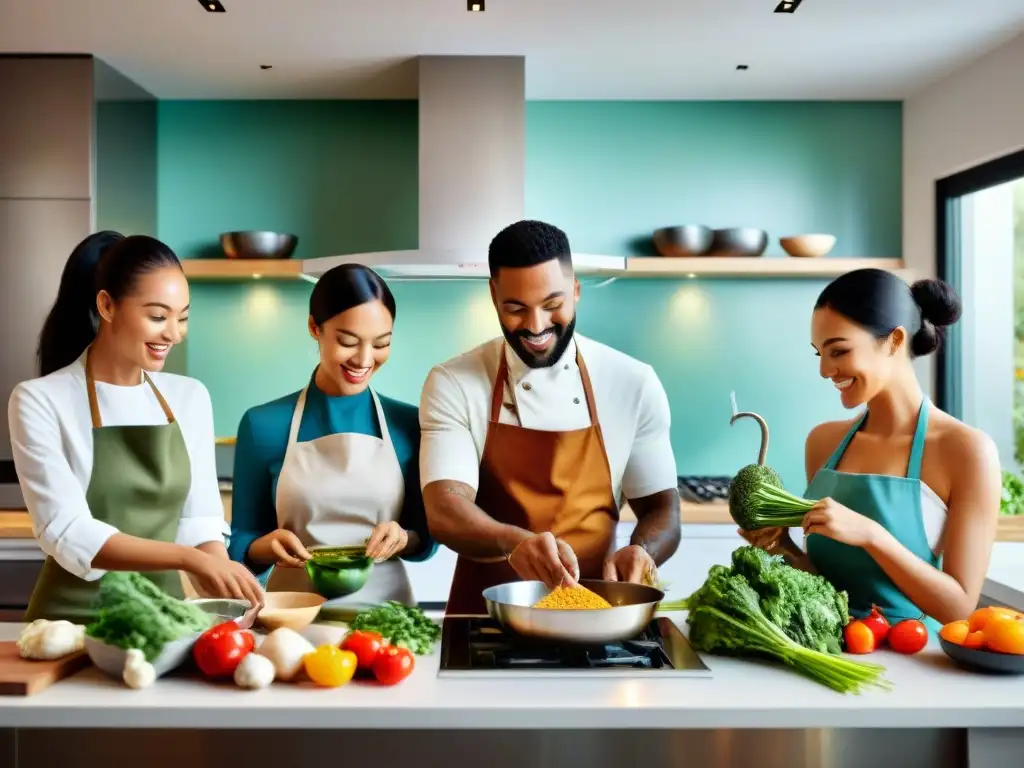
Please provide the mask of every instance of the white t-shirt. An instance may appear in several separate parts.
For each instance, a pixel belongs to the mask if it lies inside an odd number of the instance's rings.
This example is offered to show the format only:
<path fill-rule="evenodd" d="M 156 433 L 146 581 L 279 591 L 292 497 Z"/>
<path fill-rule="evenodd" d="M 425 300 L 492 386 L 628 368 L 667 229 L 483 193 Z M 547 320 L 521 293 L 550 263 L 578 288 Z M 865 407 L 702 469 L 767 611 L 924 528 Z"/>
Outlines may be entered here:
<path fill-rule="evenodd" d="M 43 551 L 69 572 L 90 582 L 106 573 L 90 566 L 98 551 L 118 529 L 93 518 L 85 498 L 93 466 L 93 440 L 83 356 L 78 361 L 47 376 L 19 383 L 11 394 L 8 409 L 13 458 L 33 529 Z M 211 541 L 223 541 L 228 532 L 216 474 L 212 404 L 206 387 L 195 379 L 167 373 L 153 373 L 149 376 L 166 400 L 182 431 L 191 463 L 191 489 L 183 507 L 176 542 L 192 547 Z M 97 398 L 103 426 L 152 425 L 167 424 L 166 417 L 150 385 L 120 386 L 97 382 Z"/>
<path fill-rule="evenodd" d="M 422 392 L 419 414 L 421 429 L 421 486 L 439 480 L 459 481 L 476 489 L 490 414 L 491 397 L 502 350 L 506 353 L 508 376 L 503 402 L 515 408 L 502 407 L 500 422 L 543 431 L 568 431 L 590 426 L 590 419 L 576 357 L 577 343 L 589 373 L 610 468 L 615 499 L 620 503 L 677 487 L 676 465 L 670 439 L 670 407 L 664 390 L 652 367 L 598 342 L 576 334 L 558 362 L 548 368 L 533 369 L 526 366 L 500 336 L 430 370 Z"/>

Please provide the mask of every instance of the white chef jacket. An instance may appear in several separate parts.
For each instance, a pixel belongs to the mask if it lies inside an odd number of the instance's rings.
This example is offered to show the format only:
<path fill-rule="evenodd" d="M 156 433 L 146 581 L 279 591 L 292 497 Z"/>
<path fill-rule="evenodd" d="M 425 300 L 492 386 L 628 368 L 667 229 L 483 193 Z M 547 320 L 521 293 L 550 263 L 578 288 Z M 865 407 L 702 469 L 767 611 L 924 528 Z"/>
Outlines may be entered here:
<path fill-rule="evenodd" d="M 17 384 L 7 406 L 13 458 L 35 536 L 43 551 L 69 572 L 89 582 L 100 578 L 106 571 L 91 568 L 92 560 L 117 528 L 93 518 L 85 498 L 93 466 L 92 425 L 86 383 L 83 355 L 77 362 L 46 376 Z M 225 519 L 216 470 L 214 426 L 211 400 L 206 386 L 193 378 L 167 373 L 150 373 L 150 377 L 166 400 L 182 432 L 191 463 L 191 488 L 183 508 L 176 542 L 190 547 L 211 541 L 224 541 L 230 530 Z M 167 424 L 166 416 L 149 385 L 119 386 L 96 381 L 98 403 L 103 426 L 148 425 Z"/>
<path fill-rule="evenodd" d="M 677 471 L 670 439 L 671 415 L 666 393 L 652 367 L 578 333 L 555 365 L 537 369 L 529 368 L 500 336 L 430 370 L 422 391 L 419 413 L 421 429 L 421 487 L 438 480 L 457 481 L 478 489 L 479 471 L 490 413 L 491 396 L 503 347 L 509 371 L 503 401 L 515 408 L 502 407 L 500 422 L 544 431 L 567 431 L 589 427 L 590 419 L 576 357 L 577 343 L 589 374 L 612 477 L 614 496 L 619 503 L 677 487 Z"/>

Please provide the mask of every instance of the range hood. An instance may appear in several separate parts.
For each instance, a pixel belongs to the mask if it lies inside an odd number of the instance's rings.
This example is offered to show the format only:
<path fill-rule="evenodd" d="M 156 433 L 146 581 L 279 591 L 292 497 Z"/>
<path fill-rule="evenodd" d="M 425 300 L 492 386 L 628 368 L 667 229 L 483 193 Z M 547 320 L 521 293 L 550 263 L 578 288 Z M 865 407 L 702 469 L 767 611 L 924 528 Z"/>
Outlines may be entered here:
<path fill-rule="evenodd" d="M 508 56 L 419 56 L 419 144 L 418 249 L 412 250 L 360 253 L 303 260 L 303 276 L 312 281 L 337 264 L 356 262 L 370 266 L 385 277 L 411 279 L 459 279 L 488 277 L 487 256 L 489 242 L 502 228 L 525 217 L 525 58 Z M 626 269 L 624 257 L 572 254 L 576 273 L 613 277 Z"/>

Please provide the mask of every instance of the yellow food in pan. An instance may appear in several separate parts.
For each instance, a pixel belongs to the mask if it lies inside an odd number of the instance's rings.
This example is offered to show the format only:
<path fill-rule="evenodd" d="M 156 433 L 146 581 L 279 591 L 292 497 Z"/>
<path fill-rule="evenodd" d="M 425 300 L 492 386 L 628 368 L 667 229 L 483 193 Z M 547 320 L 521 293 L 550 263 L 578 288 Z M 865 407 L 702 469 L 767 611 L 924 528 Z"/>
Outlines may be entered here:
<path fill-rule="evenodd" d="M 605 609 L 613 607 L 604 598 L 583 586 L 578 585 L 571 587 L 559 586 L 532 606 L 535 608 L 546 609 L 579 610 Z"/>

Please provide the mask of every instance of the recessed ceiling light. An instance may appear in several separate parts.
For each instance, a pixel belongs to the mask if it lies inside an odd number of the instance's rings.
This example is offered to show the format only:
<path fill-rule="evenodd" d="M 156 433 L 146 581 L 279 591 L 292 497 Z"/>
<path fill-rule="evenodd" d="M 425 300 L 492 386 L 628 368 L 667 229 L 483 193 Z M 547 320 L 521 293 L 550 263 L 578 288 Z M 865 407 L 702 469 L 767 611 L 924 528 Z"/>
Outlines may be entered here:
<path fill-rule="evenodd" d="M 801 4 L 802 0 L 782 0 L 775 8 L 774 13 L 794 13 Z"/>
<path fill-rule="evenodd" d="M 207 12 L 218 13 L 223 13 L 227 11 L 220 0 L 198 0 Z"/>
<path fill-rule="evenodd" d="M 268 70 L 272 68 L 272 65 L 262 64 L 260 65 L 259 65 L 261 70 Z"/>
<path fill-rule="evenodd" d="M 485 12 L 485 5 L 484 0 L 467 0 L 467 11 L 472 12 Z"/>
<path fill-rule="evenodd" d="M 749 66 L 745 64 L 740 64 L 736 66 L 736 69 L 741 71 L 745 71 L 749 69 Z"/>

